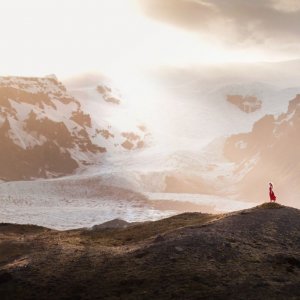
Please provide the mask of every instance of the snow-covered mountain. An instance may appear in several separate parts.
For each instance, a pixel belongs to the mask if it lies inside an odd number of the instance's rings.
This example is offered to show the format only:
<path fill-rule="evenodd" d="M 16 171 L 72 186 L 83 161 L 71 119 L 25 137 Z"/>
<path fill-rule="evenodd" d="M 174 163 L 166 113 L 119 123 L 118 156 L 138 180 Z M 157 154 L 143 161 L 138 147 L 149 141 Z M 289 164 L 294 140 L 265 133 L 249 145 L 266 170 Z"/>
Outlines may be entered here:
<path fill-rule="evenodd" d="M 131 150 L 143 148 L 150 143 L 150 134 L 144 123 L 128 104 L 124 95 L 117 89 L 112 81 L 105 77 L 95 75 L 83 76 L 67 80 L 66 85 L 68 90 L 71 95 L 80 101 L 83 110 L 89 114 L 94 123 L 95 127 L 102 129 L 98 130 L 99 142 L 110 152 L 121 149 Z"/>
<path fill-rule="evenodd" d="M 264 81 L 258 82 L 244 79 L 242 83 L 238 79 L 221 81 L 220 77 L 206 85 L 200 81 L 190 81 L 186 84 L 179 84 L 183 76 L 179 76 L 178 82 L 170 88 L 170 84 L 165 88 L 170 90 L 170 97 L 156 96 L 161 101 L 153 102 L 154 125 L 160 130 L 152 131 L 156 133 L 155 142 L 144 151 L 136 152 L 134 156 L 129 153 L 106 156 L 101 169 L 97 166 L 88 169 L 88 174 L 100 174 L 107 185 L 111 184 L 135 190 L 140 192 L 216 194 L 220 196 L 231 196 L 234 191 L 233 187 L 236 179 L 232 174 L 236 164 L 223 156 L 224 139 L 228 136 L 250 131 L 254 123 L 265 115 L 270 114 L 278 115 L 286 110 L 289 100 L 300 90 L 297 86 L 288 88 L 289 82 L 282 86 L 278 86 Z M 106 112 L 105 117 L 115 124 L 122 124 L 121 128 L 127 126 L 121 116 L 114 120 L 112 118 L 117 115 L 112 112 L 123 103 L 118 104 L 122 96 L 116 91 L 106 87 L 112 85 L 103 79 L 103 86 L 99 87 L 99 78 L 87 76 L 67 84 L 69 90 L 85 107 L 94 120 L 98 118 L 99 124 L 104 121 L 103 116 L 100 120 L 97 115 L 96 103 L 101 99 L 102 111 Z M 235 95 L 244 103 L 254 99 L 254 105 L 259 104 L 258 108 L 249 113 L 227 101 L 227 95 Z M 130 115 L 125 102 L 122 115 Z M 134 116 L 128 119 L 135 120 Z"/>
<path fill-rule="evenodd" d="M 100 84 L 94 92 L 99 94 L 98 103 L 94 103 L 93 111 L 97 118 L 85 110 L 85 103 L 71 95 L 66 89 L 64 85 L 57 80 L 54 75 L 42 78 L 22 77 L 0 77 L 0 180 L 12 180 L 53 177 L 60 176 L 71 173 L 81 166 L 101 161 L 102 154 L 108 151 L 125 151 L 144 147 L 147 134 L 146 126 L 137 123 L 131 131 L 126 128 L 118 128 L 106 120 L 101 101 L 110 106 L 113 92 L 111 87 L 105 85 L 107 99 L 103 95 Z M 109 112 L 122 115 L 122 108 Z M 124 120 L 128 117 L 123 115 Z"/>
<path fill-rule="evenodd" d="M 265 116 L 255 123 L 251 132 L 238 134 L 232 136 L 227 139 L 224 149 L 224 154 L 228 159 L 236 164 L 234 175 L 237 181 L 236 187 L 238 194 L 243 196 L 244 199 L 258 199 L 268 197 L 268 181 L 273 182 L 279 201 L 283 201 L 290 204 L 297 205 L 295 197 L 300 194 L 299 177 L 300 179 L 300 141 L 299 137 L 300 127 L 300 93 L 294 99 L 289 102 L 287 112 L 283 113 L 278 116 L 270 115 Z"/>

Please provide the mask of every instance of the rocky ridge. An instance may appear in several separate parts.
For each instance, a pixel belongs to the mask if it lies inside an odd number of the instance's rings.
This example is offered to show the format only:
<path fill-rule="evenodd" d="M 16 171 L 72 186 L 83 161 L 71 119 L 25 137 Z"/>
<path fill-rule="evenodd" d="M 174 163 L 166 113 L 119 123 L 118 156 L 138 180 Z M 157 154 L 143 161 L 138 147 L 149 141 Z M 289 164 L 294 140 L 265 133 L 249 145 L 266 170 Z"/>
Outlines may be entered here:
<path fill-rule="evenodd" d="M 53 76 L 43 78 L 31 77 L 0 77 L 0 139 L 1 143 L 0 154 L 0 180 L 13 180 L 55 177 L 73 173 L 78 167 L 101 161 L 102 154 L 120 149 L 120 151 L 145 147 L 144 137 L 146 133 L 137 128 L 136 132 L 123 132 L 109 125 L 103 126 L 99 125 L 84 108 L 82 102 L 69 94 L 64 85 Z"/>

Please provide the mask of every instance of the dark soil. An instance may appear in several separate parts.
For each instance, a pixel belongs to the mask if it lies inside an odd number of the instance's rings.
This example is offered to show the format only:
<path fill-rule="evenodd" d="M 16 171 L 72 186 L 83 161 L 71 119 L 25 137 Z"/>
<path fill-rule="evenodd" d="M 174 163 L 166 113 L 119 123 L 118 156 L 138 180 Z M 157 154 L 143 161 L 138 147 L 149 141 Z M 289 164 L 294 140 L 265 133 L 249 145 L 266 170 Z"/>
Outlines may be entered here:
<path fill-rule="evenodd" d="M 1 299 L 176 299 L 300 299 L 300 210 L 273 204 L 264 204 L 256 208 L 223 215 L 213 215 L 197 213 L 188 213 L 154 222 L 148 222 L 132 225 L 125 228 L 109 228 L 81 229 L 69 231 L 56 231 L 30 225 L 0 224 L 0 295 Z"/>

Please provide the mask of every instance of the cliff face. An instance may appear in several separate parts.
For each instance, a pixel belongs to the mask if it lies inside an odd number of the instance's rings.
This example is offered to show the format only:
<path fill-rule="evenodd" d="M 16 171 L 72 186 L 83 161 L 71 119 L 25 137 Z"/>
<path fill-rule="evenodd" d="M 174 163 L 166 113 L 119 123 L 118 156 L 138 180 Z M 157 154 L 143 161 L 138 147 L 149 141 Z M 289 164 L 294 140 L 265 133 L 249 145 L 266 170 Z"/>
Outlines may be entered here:
<path fill-rule="evenodd" d="M 100 161 L 102 153 L 116 149 L 126 149 L 121 144 L 127 142 L 130 136 L 124 136 L 115 128 L 102 126 L 93 120 L 90 114 L 85 111 L 81 102 L 69 94 L 64 86 L 54 77 L 37 78 L 21 77 L 0 77 L 0 180 L 15 180 L 37 178 L 56 177 L 72 173 L 81 165 L 92 164 Z M 137 135 L 137 140 L 141 144 L 143 140 L 141 136 Z M 135 148 L 133 143 L 128 149 Z"/>
<path fill-rule="evenodd" d="M 237 167 L 235 173 L 238 180 L 237 188 L 240 194 L 246 198 L 267 197 L 266 187 L 269 181 L 273 182 L 279 198 L 283 198 L 288 202 L 292 194 L 298 194 L 300 191 L 299 183 L 300 169 L 300 141 L 299 137 L 300 127 L 300 95 L 297 95 L 289 104 L 288 111 L 277 117 L 271 115 L 267 115 L 254 124 L 252 132 L 234 135 L 228 138 L 225 144 L 224 151 L 225 156 L 231 161 L 236 163 Z"/>

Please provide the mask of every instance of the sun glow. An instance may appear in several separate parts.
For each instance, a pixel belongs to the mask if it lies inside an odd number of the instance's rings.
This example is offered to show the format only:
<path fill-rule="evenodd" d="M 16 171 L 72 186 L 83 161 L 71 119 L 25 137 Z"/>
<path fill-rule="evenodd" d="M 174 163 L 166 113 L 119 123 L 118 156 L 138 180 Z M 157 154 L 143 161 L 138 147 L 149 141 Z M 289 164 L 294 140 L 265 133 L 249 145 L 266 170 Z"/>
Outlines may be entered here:
<path fill-rule="evenodd" d="M 55 73 L 61 81 L 77 74 L 90 72 L 100 73 L 112 79 L 125 96 L 132 110 L 146 122 L 156 125 L 151 131 L 170 132 L 172 125 L 169 116 L 172 101 L 164 89 L 145 75 L 150 70 L 168 66 L 177 67 L 191 67 L 201 64 L 219 64 L 231 62 L 251 62 L 263 59 L 262 54 L 252 49 L 233 49 L 208 35 L 198 34 L 147 18 L 141 11 L 136 0 L 46 0 L 42 1 L 36 0 L 10 0 L 3 3 L 0 13 L 0 32 L 2 40 L 0 62 L 2 74 L 7 75 L 40 76 Z M 181 107 L 176 107 L 174 114 L 177 109 L 181 111 Z"/>
<path fill-rule="evenodd" d="M 60 78 L 83 72 L 101 72 L 110 76 L 128 78 L 127 71 L 137 69 L 163 65 L 171 65 L 182 66 L 203 63 L 223 63 L 233 61 L 254 61 L 263 58 L 253 51 L 234 51 L 230 49 L 225 49 L 221 44 L 206 37 L 201 37 L 147 18 L 141 14 L 135 1 L 131 0 L 90 0 L 84 2 L 80 0 L 61 0 L 47 1 L 30 0 L 26 1 L 12 0 L 4 3 L 0 13 L 0 31 L 2 39 L 0 62 L 3 74 L 32 75 L 44 75 L 50 73 L 56 73 Z M 10 19 L 13 14 L 14 20 Z"/>

